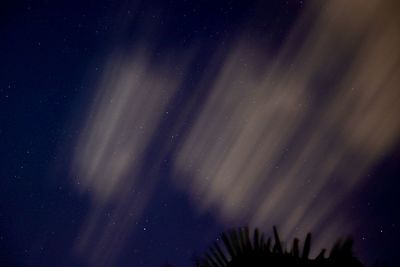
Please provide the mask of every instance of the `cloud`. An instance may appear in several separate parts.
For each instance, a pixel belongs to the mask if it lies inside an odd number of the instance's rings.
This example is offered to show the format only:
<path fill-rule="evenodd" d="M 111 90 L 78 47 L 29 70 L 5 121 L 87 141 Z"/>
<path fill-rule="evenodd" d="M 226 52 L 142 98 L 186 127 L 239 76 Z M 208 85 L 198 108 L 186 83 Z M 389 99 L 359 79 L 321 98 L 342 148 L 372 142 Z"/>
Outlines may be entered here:
<path fill-rule="evenodd" d="M 154 62 L 152 49 L 143 47 L 132 52 L 118 51 L 111 55 L 87 115 L 73 157 L 72 170 L 80 183 L 74 183 L 78 192 L 90 196 L 92 203 L 91 211 L 78 236 L 75 252 L 86 256 L 92 264 L 112 264 L 123 247 L 127 238 L 134 233 L 135 224 L 154 195 L 160 176 L 160 167 L 167 154 L 172 154 L 173 183 L 188 196 L 200 212 L 211 211 L 222 223 L 229 225 L 247 222 L 254 226 L 267 227 L 277 223 L 285 239 L 309 231 L 317 233 L 319 246 L 330 243 L 339 236 L 350 231 L 353 226 L 346 212 L 340 209 L 343 202 L 360 183 L 367 172 L 398 139 L 400 130 L 399 84 L 400 37 L 395 2 L 334 0 L 323 4 L 311 3 L 300 18 L 278 54 L 270 54 L 256 42 L 250 42 L 243 33 L 228 48 L 224 47 L 210 57 L 208 66 L 199 83 L 191 86 L 193 92 L 206 92 L 203 105 L 198 95 L 187 95 L 187 104 L 175 107 L 174 120 L 164 135 L 165 116 L 184 83 L 192 74 L 194 51 L 178 51 Z M 176 142 L 171 142 L 171 131 L 183 136 Z M 196 105 L 195 116 L 188 116 L 192 105 Z"/>
<path fill-rule="evenodd" d="M 127 53 L 116 53 L 110 57 L 92 104 L 88 111 L 81 135 L 77 143 L 72 165 L 73 175 L 79 178 L 74 184 L 79 192 L 90 196 L 92 205 L 90 213 L 79 234 L 75 250 L 79 255 L 85 255 L 89 262 L 96 265 L 100 263 L 112 263 L 125 241 L 133 231 L 144 209 L 150 200 L 159 177 L 157 166 L 161 163 L 154 158 L 148 163 L 145 155 L 149 153 L 150 145 L 156 134 L 161 120 L 165 115 L 166 108 L 171 98 L 179 87 L 182 80 L 180 72 L 175 69 L 180 66 L 184 69 L 186 63 L 174 57 L 174 67 L 162 62 L 156 66 L 151 63 L 149 51 L 143 47 L 131 54 Z"/>
<path fill-rule="evenodd" d="M 280 54 L 260 61 L 257 45 L 249 44 L 245 38 L 240 39 L 225 60 L 203 109 L 178 155 L 176 163 L 177 183 L 183 184 L 202 211 L 213 210 L 220 219 L 227 224 L 250 221 L 253 226 L 269 226 L 277 223 L 286 238 L 309 231 L 316 232 L 325 245 L 333 242 L 337 237 L 351 232 L 352 222 L 340 207 L 355 187 L 359 185 L 366 173 L 398 139 L 400 127 L 398 118 L 400 94 L 398 87 L 400 74 L 398 69 L 400 40 L 399 36 L 398 19 L 390 4 L 373 1 L 330 1 L 322 6 L 311 5 L 288 38 Z"/>

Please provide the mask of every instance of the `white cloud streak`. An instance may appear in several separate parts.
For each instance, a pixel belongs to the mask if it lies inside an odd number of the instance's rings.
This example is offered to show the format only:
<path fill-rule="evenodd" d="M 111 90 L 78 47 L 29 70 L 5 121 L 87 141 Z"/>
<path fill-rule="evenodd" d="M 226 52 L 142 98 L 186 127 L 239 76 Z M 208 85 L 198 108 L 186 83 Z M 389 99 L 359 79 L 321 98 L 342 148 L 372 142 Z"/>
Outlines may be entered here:
<path fill-rule="evenodd" d="M 400 124 L 398 119 L 400 94 L 398 89 L 399 79 L 399 20 L 389 4 L 376 1 L 328 1 L 321 9 L 311 6 L 289 37 L 282 52 L 269 65 L 261 64 L 255 48 L 242 39 L 230 53 L 220 72 L 205 106 L 183 147 L 176 162 L 177 173 L 192 173 L 193 181 L 186 181 L 183 175 L 176 175 L 178 184 L 187 184 L 186 189 L 194 196 L 200 210 L 214 210 L 216 215 L 226 223 L 250 221 L 253 226 L 265 226 L 278 225 L 285 238 L 318 229 L 320 245 L 330 244 L 339 236 L 351 232 L 352 223 L 338 207 L 360 182 L 363 176 L 399 138 Z"/>
<path fill-rule="evenodd" d="M 156 169 L 160 162 L 144 162 L 144 156 L 163 116 L 171 97 L 179 87 L 181 82 L 181 73 L 176 68 L 185 69 L 185 62 L 190 56 L 183 60 L 175 58 L 172 66 L 165 63 L 155 66 L 151 64 L 147 49 L 142 49 L 131 55 L 113 55 L 108 63 L 92 105 L 89 110 L 83 130 L 77 144 L 72 166 L 74 175 L 78 177 L 74 184 L 82 194 L 89 194 L 92 200 L 91 212 L 83 226 L 76 245 L 75 250 L 79 255 L 84 255 L 89 264 L 96 266 L 101 265 L 113 265 L 118 253 L 133 230 L 144 209 L 150 200 L 155 186 L 159 178 L 154 170 L 143 170 L 143 166 L 147 165 Z"/>
<path fill-rule="evenodd" d="M 239 38 L 223 59 L 218 53 L 212 62 L 223 60 L 204 105 L 175 154 L 173 182 L 186 193 L 200 211 L 212 211 L 221 222 L 230 225 L 244 222 L 267 228 L 277 223 L 285 239 L 309 231 L 317 232 L 318 239 L 316 247 L 330 243 L 339 235 L 349 232 L 353 226 L 344 212 L 337 210 L 341 203 L 362 181 L 363 176 L 398 139 L 400 131 L 399 82 L 400 43 L 399 20 L 393 6 L 396 2 L 331 0 L 321 6 L 311 4 L 300 19 L 278 55 L 269 57 L 255 44 L 249 44 L 245 37 Z M 73 162 L 73 173 L 79 177 L 78 191 L 92 198 L 92 212 L 83 226 L 74 251 L 84 256 L 94 265 L 112 265 L 126 238 L 133 232 L 135 224 L 151 198 L 158 181 L 157 173 L 150 169 L 145 177 L 142 172 L 144 155 L 157 131 L 169 101 L 176 93 L 189 69 L 190 55 L 173 55 L 170 60 L 156 66 L 150 63 L 150 54 L 145 50 L 130 55 L 120 54 L 111 56 L 93 103 L 89 110 L 77 147 Z M 207 90 L 203 86 L 209 82 L 198 83 L 196 90 Z M 204 79 L 209 79 L 214 73 L 204 73 Z M 110 210 L 112 219 L 104 218 Z M 113 227 L 112 221 L 118 222 L 118 227 Z M 165 151 L 160 151 L 160 159 Z M 211 63 L 210 70 L 216 67 Z"/>

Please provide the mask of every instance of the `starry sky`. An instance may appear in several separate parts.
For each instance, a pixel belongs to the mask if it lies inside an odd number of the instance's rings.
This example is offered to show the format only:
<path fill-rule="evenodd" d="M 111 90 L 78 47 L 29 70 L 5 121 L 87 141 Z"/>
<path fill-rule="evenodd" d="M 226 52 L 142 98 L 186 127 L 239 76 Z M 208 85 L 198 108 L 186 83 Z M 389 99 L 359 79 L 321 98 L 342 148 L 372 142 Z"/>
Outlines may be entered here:
<path fill-rule="evenodd" d="M 395 0 L 265 1 L 142 1 L 138 0 L 58 1 L 7 1 L 0 2 L 0 266 L 161 266 L 167 262 L 175 266 L 191 266 L 193 257 L 202 253 L 221 231 L 240 226 L 259 227 L 270 235 L 273 225 L 277 226 L 283 240 L 289 241 L 294 237 L 304 237 L 309 230 L 313 233 L 315 251 L 325 247 L 330 248 L 338 238 L 351 235 L 355 242 L 354 253 L 369 267 L 376 260 L 383 260 L 394 266 L 400 265 L 400 257 L 396 249 L 400 238 L 399 180 L 400 170 L 400 32 L 399 5 Z"/>

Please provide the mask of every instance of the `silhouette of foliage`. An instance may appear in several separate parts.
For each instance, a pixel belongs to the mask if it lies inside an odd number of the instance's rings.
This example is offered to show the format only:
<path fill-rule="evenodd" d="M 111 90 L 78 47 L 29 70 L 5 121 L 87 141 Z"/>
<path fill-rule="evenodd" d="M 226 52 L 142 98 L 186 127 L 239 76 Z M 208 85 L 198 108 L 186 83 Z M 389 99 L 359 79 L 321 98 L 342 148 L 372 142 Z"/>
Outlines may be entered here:
<path fill-rule="evenodd" d="M 295 238 L 290 249 L 284 248 L 277 231 L 276 227 L 273 228 L 274 237 L 274 241 L 269 238 L 265 240 L 264 235 L 256 228 L 252 234 L 246 226 L 242 228 L 234 229 L 220 235 L 224 246 L 221 247 L 218 242 L 214 242 L 207 252 L 205 252 L 204 256 L 195 263 L 195 267 L 267 267 L 271 266 L 316 267 L 334 267 L 338 266 L 355 267 L 362 267 L 361 262 L 354 257 L 352 251 L 353 242 L 349 238 L 343 241 L 338 241 L 331 250 L 328 257 L 325 257 L 325 249 L 322 249 L 315 259 L 310 259 L 309 255 L 311 247 L 311 233 L 307 234 L 304 244 L 301 251 L 299 239 Z"/>

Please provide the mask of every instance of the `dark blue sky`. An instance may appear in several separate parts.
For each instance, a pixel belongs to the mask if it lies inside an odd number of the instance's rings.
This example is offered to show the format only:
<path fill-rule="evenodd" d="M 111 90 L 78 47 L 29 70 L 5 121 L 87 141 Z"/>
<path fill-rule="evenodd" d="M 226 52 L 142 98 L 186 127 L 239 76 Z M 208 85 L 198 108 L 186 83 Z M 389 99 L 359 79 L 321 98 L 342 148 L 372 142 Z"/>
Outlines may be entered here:
<path fill-rule="evenodd" d="M 280 67 L 287 65 L 287 73 L 292 71 L 287 63 L 296 56 L 288 52 L 281 56 L 293 27 L 297 25 L 306 5 L 303 1 L 204 1 L 100 1 L 1 1 L 0 8 L 0 159 L 0 266 L 94 266 L 97 261 L 96 251 L 107 252 L 107 248 L 95 248 L 98 241 L 92 238 L 84 250 L 74 249 L 84 234 L 83 227 L 94 210 L 99 210 L 97 227 L 101 228 L 123 219 L 135 206 L 128 208 L 125 214 L 117 213 L 118 205 L 111 200 L 101 207 L 91 192 L 91 185 L 79 192 L 75 183 L 82 183 L 71 169 L 79 149 L 78 140 L 85 135 L 85 125 L 90 107 L 102 101 L 96 97 L 97 83 L 109 73 L 106 67 L 112 54 L 117 50 L 123 54 L 136 53 L 142 45 L 149 50 L 146 73 L 172 63 L 183 77 L 178 90 L 167 102 L 164 117 L 157 122 L 146 147 L 140 155 L 140 164 L 136 165 L 135 174 L 143 177 L 143 190 L 124 200 L 141 201 L 140 194 L 149 187 L 153 192 L 144 209 L 118 248 L 113 259 L 101 263 L 105 266 L 159 266 L 168 261 L 175 266 L 189 266 L 193 255 L 198 255 L 225 229 L 247 223 L 245 214 L 228 221 L 216 215 L 221 208 L 216 204 L 210 209 L 199 209 L 197 198 L 173 182 L 176 176 L 189 177 L 196 175 L 196 170 L 192 173 L 177 171 L 179 158 L 207 106 L 208 97 L 213 94 L 212 83 L 219 78 L 218 70 L 223 69 L 238 38 L 258 48 L 252 50 L 252 56 L 264 64 L 277 59 Z M 396 249 L 400 235 L 400 219 L 398 206 L 400 161 L 399 137 L 394 130 L 387 149 L 377 150 L 380 154 L 367 162 L 363 172 L 355 172 L 363 182 L 358 184 L 337 201 L 333 214 L 339 214 L 351 222 L 358 255 L 369 264 L 377 257 L 393 263 L 400 261 Z M 345 54 L 353 55 L 359 47 L 350 42 L 347 53 L 337 50 L 341 62 L 319 68 L 321 80 L 312 80 L 315 105 L 311 105 L 308 111 L 315 120 L 330 97 L 328 82 L 347 72 Z M 292 135 L 289 143 L 291 147 L 300 147 L 308 135 L 307 127 L 314 127 L 315 121 L 306 121 Z M 291 50 L 302 49 L 310 44 L 302 41 L 308 29 L 307 19 L 294 37 L 298 42 L 289 42 Z M 193 50 L 187 69 L 179 70 L 186 64 L 175 63 L 175 57 Z M 333 137 L 331 145 L 324 141 L 324 150 L 342 144 Z M 363 163 L 364 158 L 355 153 L 355 165 Z M 340 165 L 344 171 L 336 175 L 341 177 L 348 166 Z M 153 177 L 159 177 L 154 185 L 149 182 Z M 280 162 L 285 163 L 285 151 Z"/>

